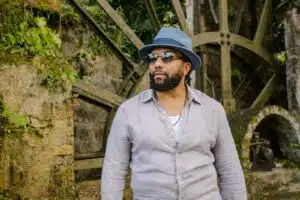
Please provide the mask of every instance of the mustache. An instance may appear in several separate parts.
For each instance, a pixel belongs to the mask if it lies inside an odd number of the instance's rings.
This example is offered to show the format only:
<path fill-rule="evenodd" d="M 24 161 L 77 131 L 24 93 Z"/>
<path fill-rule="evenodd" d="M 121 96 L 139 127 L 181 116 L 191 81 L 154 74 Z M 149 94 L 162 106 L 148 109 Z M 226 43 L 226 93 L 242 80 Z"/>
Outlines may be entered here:
<path fill-rule="evenodd" d="M 158 75 L 167 75 L 165 76 L 169 75 L 165 72 L 161 71 L 155 71 L 149 74 L 153 76 Z"/>

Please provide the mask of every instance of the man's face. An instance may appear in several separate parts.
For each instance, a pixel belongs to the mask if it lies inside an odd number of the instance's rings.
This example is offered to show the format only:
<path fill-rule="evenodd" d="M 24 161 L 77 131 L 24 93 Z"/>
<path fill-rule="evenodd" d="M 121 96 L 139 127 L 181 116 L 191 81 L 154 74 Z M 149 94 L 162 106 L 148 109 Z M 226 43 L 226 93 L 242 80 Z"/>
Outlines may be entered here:
<path fill-rule="evenodd" d="M 177 87 L 182 80 L 183 82 L 186 74 L 187 74 L 185 65 L 187 64 L 185 61 L 181 60 L 181 55 L 173 50 L 165 48 L 158 48 L 154 49 L 148 57 L 152 62 L 149 63 L 150 88 L 151 88 L 157 91 L 167 91 L 173 89 Z"/>

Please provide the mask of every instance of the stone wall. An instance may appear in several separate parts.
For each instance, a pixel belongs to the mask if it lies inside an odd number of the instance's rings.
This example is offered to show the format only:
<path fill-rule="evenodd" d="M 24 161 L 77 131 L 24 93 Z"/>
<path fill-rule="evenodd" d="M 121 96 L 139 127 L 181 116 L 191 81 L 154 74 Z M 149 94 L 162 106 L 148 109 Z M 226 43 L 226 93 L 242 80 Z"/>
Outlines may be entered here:
<path fill-rule="evenodd" d="M 111 53 L 108 48 L 97 34 L 84 24 L 79 24 L 62 30 L 62 49 L 65 55 L 71 58 L 77 58 L 74 61 L 74 66 L 79 75 L 79 78 L 84 80 L 97 88 L 105 89 L 113 93 L 116 93 L 123 79 L 122 68 L 122 62 Z M 110 110 L 100 105 L 96 105 L 83 99 L 79 98 L 77 105 L 73 107 L 74 113 L 75 155 L 81 156 L 80 155 L 98 152 L 103 154 L 104 129 L 109 111 Z"/>
<path fill-rule="evenodd" d="M 7 122 L 1 124 L 1 131 L 0 140 L 2 143 L 0 150 L 2 157 L 0 157 L 0 175 L 1 173 L 0 189 L 1 193 L 13 199 L 75 199 L 74 180 L 74 158 L 73 147 L 74 143 L 73 126 L 73 113 L 70 98 L 71 85 L 67 84 L 66 91 L 63 91 L 55 93 L 40 85 L 36 69 L 30 65 L 22 65 L 18 66 L 10 65 L 1 65 L 0 70 L 0 90 L 2 113 L 4 105 L 6 110 L 8 109 L 11 116 L 24 116 L 19 119 L 26 119 L 26 128 L 12 128 Z M 1 113 L 2 121 L 9 116 L 5 116 Z M 15 117 L 17 124 L 19 118 Z"/>
<path fill-rule="evenodd" d="M 296 7 L 288 12 L 285 22 L 285 43 L 287 55 L 286 71 L 287 81 L 287 88 L 288 100 L 289 110 L 294 113 L 300 115 L 300 17 L 298 13 Z"/>

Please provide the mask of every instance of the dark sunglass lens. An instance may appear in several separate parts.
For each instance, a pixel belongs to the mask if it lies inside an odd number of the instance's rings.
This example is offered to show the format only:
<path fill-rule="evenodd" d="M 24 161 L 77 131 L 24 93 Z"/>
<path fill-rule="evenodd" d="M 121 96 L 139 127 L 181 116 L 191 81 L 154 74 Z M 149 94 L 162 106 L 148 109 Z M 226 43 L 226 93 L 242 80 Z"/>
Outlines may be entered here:
<path fill-rule="evenodd" d="M 167 62 L 165 63 L 170 62 L 176 57 L 172 54 L 172 53 L 165 53 L 167 54 L 162 54 L 162 58 L 163 62 Z"/>
<path fill-rule="evenodd" d="M 157 59 L 158 56 L 154 54 L 150 54 L 147 56 L 149 63 L 155 63 Z"/>

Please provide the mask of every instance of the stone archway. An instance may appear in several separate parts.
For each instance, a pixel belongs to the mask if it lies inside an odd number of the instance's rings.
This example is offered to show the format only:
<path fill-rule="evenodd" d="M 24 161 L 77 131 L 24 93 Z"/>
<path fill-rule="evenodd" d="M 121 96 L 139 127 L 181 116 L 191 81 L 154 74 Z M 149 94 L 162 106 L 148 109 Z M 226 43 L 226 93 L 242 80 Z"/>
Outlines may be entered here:
<path fill-rule="evenodd" d="M 292 130 L 292 134 L 296 139 L 297 144 L 300 144 L 300 128 L 299 121 L 285 109 L 278 106 L 268 106 L 264 108 L 257 114 L 258 115 L 253 116 L 250 122 L 247 127 L 245 135 L 242 142 L 242 154 L 241 154 L 243 162 L 243 166 L 245 167 L 249 166 L 250 162 L 250 145 L 253 134 L 256 129 L 259 125 L 264 119 L 273 115 L 282 118 L 288 123 Z"/>

